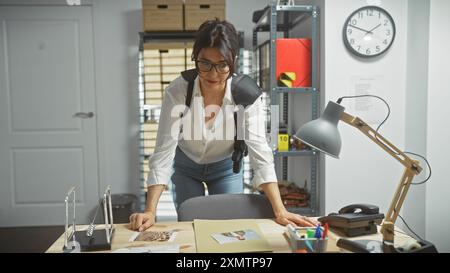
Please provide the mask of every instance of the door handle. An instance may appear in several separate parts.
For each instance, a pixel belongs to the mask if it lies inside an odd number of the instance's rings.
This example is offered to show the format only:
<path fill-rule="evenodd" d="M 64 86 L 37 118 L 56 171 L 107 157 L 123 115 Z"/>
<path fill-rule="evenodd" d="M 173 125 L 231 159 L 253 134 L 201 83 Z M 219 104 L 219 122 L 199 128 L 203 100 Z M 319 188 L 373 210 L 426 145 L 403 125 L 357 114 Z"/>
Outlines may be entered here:
<path fill-rule="evenodd" d="M 75 113 L 73 117 L 78 118 L 86 119 L 88 118 L 92 118 L 94 117 L 94 113 L 92 112 L 77 112 L 79 113 Z"/>

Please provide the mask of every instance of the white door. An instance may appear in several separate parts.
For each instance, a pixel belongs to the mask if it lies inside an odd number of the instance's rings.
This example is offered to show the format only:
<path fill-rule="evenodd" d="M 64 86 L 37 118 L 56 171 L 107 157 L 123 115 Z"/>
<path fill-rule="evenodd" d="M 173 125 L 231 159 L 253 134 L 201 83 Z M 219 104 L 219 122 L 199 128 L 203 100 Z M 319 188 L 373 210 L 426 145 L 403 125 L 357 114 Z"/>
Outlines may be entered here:
<path fill-rule="evenodd" d="M 77 224 L 89 223 L 89 215 L 98 203 L 99 190 L 96 134 L 95 96 L 93 50 L 92 12 L 90 7 L 22 6 L 13 7 L 0 6 L 0 226 L 62 225 L 65 220 L 64 197 L 70 187 L 77 186 Z M 74 117 L 79 112 L 84 113 L 92 112 L 94 116 Z"/>

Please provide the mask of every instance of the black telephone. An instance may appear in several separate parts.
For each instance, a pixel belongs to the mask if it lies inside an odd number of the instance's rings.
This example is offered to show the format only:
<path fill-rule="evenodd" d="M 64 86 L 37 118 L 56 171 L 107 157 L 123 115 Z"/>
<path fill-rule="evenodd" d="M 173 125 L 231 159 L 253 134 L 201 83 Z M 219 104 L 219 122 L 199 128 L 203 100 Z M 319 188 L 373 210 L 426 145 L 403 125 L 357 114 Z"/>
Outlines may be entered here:
<path fill-rule="evenodd" d="M 378 206 L 367 204 L 353 204 L 344 207 L 340 209 L 338 213 L 331 213 L 327 216 L 317 219 L 323 224 L 328 223 L 328 225 L 342 231 L 346 237 L 352 237 L 377 233 L 377 225 L 380 225 L 384 218 L 384 214 L 380 214 Z"/>
<path fill-rule="evenodd" d="M 340 209 L 338 213 L 340 214 L 351 213 L 374 214 L 378 214 L 379 213 L 379 209 L 377 206 L 368 204 L 353 204 L 344 207 Z"/>

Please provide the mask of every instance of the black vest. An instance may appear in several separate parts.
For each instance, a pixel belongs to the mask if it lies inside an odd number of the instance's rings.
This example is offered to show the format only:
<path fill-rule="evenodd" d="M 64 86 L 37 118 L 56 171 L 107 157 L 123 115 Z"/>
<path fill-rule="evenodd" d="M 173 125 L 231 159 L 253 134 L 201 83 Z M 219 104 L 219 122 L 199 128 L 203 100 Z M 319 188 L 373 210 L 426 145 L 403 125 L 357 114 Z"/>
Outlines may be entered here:
<path fill-rule="evenodd" d="M 262 91 L 253 79 L 246 75 L 240 74 L 232 76 L 231 89 L 232 96 L 236 105 L 241 105 L 245 107 L 254 103 L 257 98 L 261 96 Z M 237 114 L 235 111 L 234 116 L 235 125 L 234 150 L 232 156 L 233 168 L 234 173 L 239 173 L 242 163 L 242 158 L 248 154 L 248 148 L 244 140 L 237 140 Z M 198 74 L 196 69 L 192 69 L 181 72 L 182 78 L 188 82 L 188 86 L 185 104 L 189 109 L 191 104 L 195 79 Z M 241 125 L 243 125 L 244 119 L 243 114 L 242 117 L 239 121 Z"/>

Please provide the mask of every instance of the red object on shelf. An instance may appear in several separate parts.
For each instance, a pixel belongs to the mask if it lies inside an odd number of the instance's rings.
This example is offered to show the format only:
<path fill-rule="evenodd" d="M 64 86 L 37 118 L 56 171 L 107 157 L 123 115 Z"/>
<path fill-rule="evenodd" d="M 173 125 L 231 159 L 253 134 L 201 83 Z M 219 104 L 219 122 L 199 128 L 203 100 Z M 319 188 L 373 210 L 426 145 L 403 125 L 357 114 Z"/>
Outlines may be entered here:
<path fill-rule="evenodd" d="M 296 72 L 296 78 L 293 83 L 293 87 L 311 87 L 311 39 L 290 38 L 288 39 L 277 39 L 276 44 L 276 74 L 277 80 L 279 80 L 280 74 L 286 72 Z"/>

